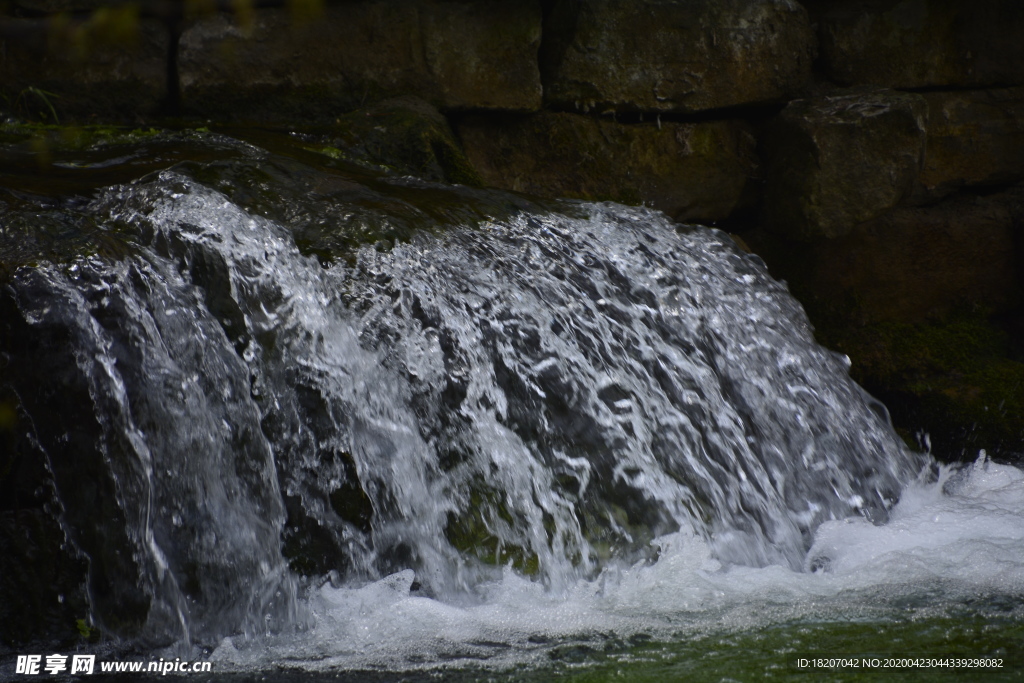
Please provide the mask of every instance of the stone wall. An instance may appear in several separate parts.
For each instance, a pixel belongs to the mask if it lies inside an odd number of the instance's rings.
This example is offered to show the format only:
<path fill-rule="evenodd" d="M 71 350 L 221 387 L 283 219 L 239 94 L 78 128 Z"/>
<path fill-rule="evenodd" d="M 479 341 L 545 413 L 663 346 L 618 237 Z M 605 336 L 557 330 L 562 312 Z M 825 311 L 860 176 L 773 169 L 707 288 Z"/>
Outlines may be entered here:
<path fill-rule="evenodd" d="M 1024 377 L 1022 231 L 1024 149 L 1024 3 L 994 0 L 385 0 L 206 2 L 10 0 L 0 21 L 0 88 L 16 115 L 133 121 L 167 115 L 278 126 L 333 124 L 353 136 L 351 111 L 372 109 L 401 95 L 455 151 L 461 146 L 467 168 L 446 177 L 539 195 L 645 203 L 683 220 L 723 226 L 760 253 L 808 307 L 822 339 L 852 356 L 856 378 L 908 409 L 894 411 L 908 434 L 947 423 L 993 424 L 992 413 L 1006 417 L 985 436 L 971 431 L 957 457 L 973 457 L 974 447 L 1024 452 L 1024 422 L 992 403 L 992 386 L 951 393 L 937 377 Z M 961 322 L 990 340 L 991 359 L 912 370 L 894 349 L 893 325 L 937 348 L 948 337 L 937 333 Z M 1024 415 L 1024 389 L 1007 390 L 1017 415 Z"/>

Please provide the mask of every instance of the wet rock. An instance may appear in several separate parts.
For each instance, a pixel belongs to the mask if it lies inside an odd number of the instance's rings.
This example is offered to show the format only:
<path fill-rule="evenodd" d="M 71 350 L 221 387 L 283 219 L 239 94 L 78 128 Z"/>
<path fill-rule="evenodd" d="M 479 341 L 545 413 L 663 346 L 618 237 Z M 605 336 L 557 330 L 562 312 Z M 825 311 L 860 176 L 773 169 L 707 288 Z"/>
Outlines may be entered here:
<path fill-rule="evenodd" d="M 511 119 L 477 116 L 464 119 L 456 127 L 469 159 L 486 183 L 504 189 L 540 195 L 648 204 L 683 221 L 711 222 L 728 217 L 743 203 L 750 178 L 756 174 L 753 137 L 747 125 L 739 122 L 621 124 L 567 113 L 545 113 Z"/>
<path fill-rule="evenodd" d="M 820 0 L 807 3 L 819 26 L 821 64 L 826 74 L 840 85 L 873 85 L 887 87 L 969 86 L 1024 84 L 1024 42 L 1020 38 L 1024 30 L 1024 4 L 999 0 L 880 0 L 853 2 L 842 0 Z"/>
<path fill-rule="evenodd" d="M 1018 269 L 1014 247 L 1024 215 L 1024 188 L 1019 188 L 987 196 L 956 196 L 931 206 L 898 208 L 876 219 L 860 225 L 845 236 L 802 246 L 777 240 L 765 257 L 778 275 L 787 279 L 805 303 L 819 307 L 828 302 L 843 302 L 858 309 L 855 316 L 867 322 L 888 321 L 912 322 L 947 315 L 952 309 L 982 306 L 995 312 L 1006 311 L 1016 304 L 1015 292 Z M 755 251 L 761 252 L 762 244 L 755 241 Z"/>
<path fill-rule="evenodd" d="M 96 12 L 86 21 L 71 20 L 66 14 L 44 19 L 3 19 L 4 57 L 0 62 L 0 86 L 13 112 L 19 116 L 52 122 L 56 119 L 123 121 L 154 113 L 159 109 L 166 96 L 166 60 L 169 39 L 164 26 L 158 21 L 142 19 L 131 13 L 111 16 L 111 12 Z"/>
<path fill-rule="evenodd" d="M 725 0 L 670 1 L 598 0 L 585 3 L 557 0 L 545 25 L 545 47 L 540 55 L 547 104 L 559 109 L 608 111 L 689 112 L 776 100 L 796 90 L 808 80 L 814 51 L 814 40 L 805 9 L 791 0 Z"/>
<path fill-rule="evenodd" d="M 1012 88 L 925 94 L 929 115 L 925 160 L 920 177 L 921 189 L 927 197 L 941 196 L 965 186 L 989 186 L 1013 183 L 1024 179 L 1024 88 Z"/>
<path fill-rule="evenodd" d="M 474 185 L 479 185 L 481 181 L 460 148 L 446 118 L 431 105 L 415 97 L 404 97 L 385 101 L 340 117 L 336 121 L 335 130 L 320 151 L 333 157 L 347 159 L 371 168 L 382 169 L 432 180 Z"/>
<path fill-rule="evenodd" d="M 1014 341 L 1012 323 L 1021 319 L 1022 245 L 1024 218 L 1024 185 L 986 196 L 958 195 L 927 207 L 902 207 L 858 227 L 844 237 L 812 243 L 795 242 L 762 233 L 747 236 L 754 250 L 766 259 L 774 276 L 785 278 L 809 313 L 819 342 L 852 358 L 851 376 L 888 405 L 896 427 L 915 448 L 915 435 L 929 433 L 934 455 L 944 460 L 973 460 L 982 447 L 991 455 L 1011 460 L 1024 451 L 1024 368 L 1021 339 Z"/>
<path fill-rule="evenodd" d="M 895 206 L 912 191 L 921 167 L 925 144 L 927 108 L 922 95 L 884 91 L 877 91 L 792 101 L 768 127 L 763 139 L 766 167 L 764 222 L 768 229 L 794 239 L 807 240 L 838 237 L 847 234 L 858 224 L 873 219 Z"/>
<path fill-rule="evenodd" d="M 470 3 L 405 0 L 395 3 L 364 0 L 326 6 L 315 20 L 299 21 L 286 10 L 259 10 L 246 26 L 223 14 L 198 20 L 182 34 L 179 56 L 183 104 L 188 111 L 221 118 L 291 121 L 321 119 L 399 95 L 415 95 L 445 110 L 490 109 L 529 111 L 539 108 L 542 94 L 535 56 L 540 42 L 540 4 L 492 0 Z"/>

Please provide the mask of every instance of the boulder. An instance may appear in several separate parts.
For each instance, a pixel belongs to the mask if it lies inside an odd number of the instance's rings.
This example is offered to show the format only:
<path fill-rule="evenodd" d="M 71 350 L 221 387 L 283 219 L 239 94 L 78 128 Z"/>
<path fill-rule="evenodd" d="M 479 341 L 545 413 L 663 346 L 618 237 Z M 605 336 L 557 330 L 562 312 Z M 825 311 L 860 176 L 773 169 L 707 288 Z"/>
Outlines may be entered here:
<path fill-rule="evenodd" d="M 819 0 L 808 4 L 819 27 L 820 63 L 826 75 L 840 85 L 867 85 L 898 88 L 945 86 L 982 86 L 1023 84 L 1024 78 L 1024 4 L 1002 0 L 875 0 L 852 2 L 845 0 Z"/>
<path fill-rule="evenodd" d="M 753 136 L 747 124 L 735 121 L 625 124 L 567 113 L 541 113 L 512 119 L 481 116 L 467 117 L 456 126 L 468 158 L 485 182 L 495 187 L 538 195 L 614 201 L 653 206 L 682 221 L 713 222 L 729 217 L 744 200 L 748 183 L 756 173 Z"/>
<path fill-rule="evenodd" d="M 258 10 L 246 24 L 222 14 L 197 19 L 182 35 L 179 53 L 180 84 L 185 111 L 219 118 L 300 121 L 333 119 L 338 111 L 350 111 L 394 96 L 415 95 L 444 110 L 536 110 L 542 102 L 536 55 L 540 42 L 540 3 L 487 0 L 476 2 L 409 0 L 356 0 L 325 6 L 317 19 L 302 21 L 282 9 Z"/>
<path fill-rule="evenodd" d="M 1024 335 L 1022 286 L 1024 279 L 1020 246 L 1024 241 L 1024 184 L 986 196 L 958 195 L 926 207 L 904 206 L 854 229 L 848 236 L 811 243 L 794 242 L 761 232 L 747 235 L 750 244 L 767 262 L 774 276 L 787 278 L 792 291 L 806 307 L 819 343 L 850 356 L 852 377 L 888 406 L 896 427 L 912 446 L 923 446 L 914 438 L 928 432 L 933 454 L 943 460 L 974 460 L 982 447 L 991 455 L 1020 463 L 1024 447 Z"/>
<path fill-rule="evenodd" d="M 812 244 L 798 256 L 791 252 L 798 262 L 781 272 L 805 298 L 836 302 L 849 300 L 859 306 L 857 317 L 867 320 L 912 322 L 945 315 L 953 309 L 980 306 L 1000 313 L 1015 306 L 1018 270 L 1014 247 L 1019 225 L 1024 219 L 1024 187 L 988 196 L 955 196 L 932 206 L 902 206 L 858 227 L 845 236 Z"/>
<path fill-rule="evenodd" d="M 545 24 L 545 45 L 540 57 L 547 104 L 562 110 L 599 111 L 690 112 L 778 100 L 796 91 L 809 79 L 814 53 L 814 39 L 806 11 L 798 3 L 787 0 L 593 0 L 588 2 L 557 0 Z"/>
<path fill-rule="evenodd" d="M 929 109 L 926 151 L 920 178 L 921 189 L 926 198 L 942 196 L 962 187 L 1003 185 L 1024 180 L 1024 87 L 972 91 L 938 92 L 923 94 Z"/>
<path fill-rule="evenodd" d="M 43 19 L 2 19 L 4 57 L 0 62 L 0 86 L 15 115 L 52 122 L 55 117 L 63 122 L 68 117 L 80 120 L 96 118 L 107 121 L 131 120 L 158 110 L 166 97 L 166 61 L 169 39 L 166 29 L 159 21 L 138 18 L 133 12 L 97 10 L 85 20 L 74 20 L 65 14 Z"/>
<path fill-rule="evenodd" d="M 792 101 L 767 127 L 762 140 L 766 166 L 766 177 L 763 220 L 768 230 L 799 240 L 834 238 L 848 233 L 858 224 L 873 219 L 895 206 L 912 191 L 920 170 L 925 147 L 927 108 L 922 95 L 887 91 L 875 91 Z"/>
<path fill-rule="evenodd" d="M 402 97 L 377 103 L 361 110 L 340 116 L 319 151 L 335 158 L 342 158 L 373 169 L 385 170 L 405 175 L 412 175 L 430 180 L 473 185 L 479 185 L 481 181 L 463 154 L 445 117 L 428 103 L 413 97 Z"/>

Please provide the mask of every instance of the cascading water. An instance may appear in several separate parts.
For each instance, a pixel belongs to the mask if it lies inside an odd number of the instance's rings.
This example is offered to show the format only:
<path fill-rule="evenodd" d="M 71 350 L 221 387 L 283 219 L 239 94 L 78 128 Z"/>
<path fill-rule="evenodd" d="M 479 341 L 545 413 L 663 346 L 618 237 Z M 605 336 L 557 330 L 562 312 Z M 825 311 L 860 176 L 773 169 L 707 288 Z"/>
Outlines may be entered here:
<path fill-rule="evenodd" d="M 345 655 L 364 665 L 389 661 L 377 649 L 398 647 L 399 664 L 474 651 L 487 639 L 527 644 L 530 631 L 567 635 L 595 628 L 592 612 L 627 632 L 653 628 L 634 614 L 672 574 L 687 579 L 659 601 L 685 613 L 704 603 L 721 606 L 724 586 L 752 571 L 798 573 L 842 566 L 841 520 L 861 519 L 868 539 L 926 462 L 901 446 L 880 406 L 849 379 L 846 359 L 815 345 L 802 309 L 762 266 L 718 231 L 678 227 L 653 211 L 598 204 L 568 205 L 563 212 L 526 211 L 434 232 L 422 231 L 392 248 L 363 246 L 346 259 L 304 254 L 296 244 L 296 221 L 356 220 L 342 202 L 313 197 L 302 216 L 267 218 L 185 173 L 185 169 L 106 189 L 73 209 L 125 247 L 17 269 L 0 295 L 5 325 L 3 389 L 15 397 L 24 435 L 11 449 L 44 460 L 54 508 L 69 552 L 87 564 L 84 592 L 91 623 L 148 647 L 192 644 L 216 648 L 217 661 L 260 667 L 261 653 L 345 665 Z M 448 627 L 442 639 L 401 649 L 416 638 L 382 614 L 387 610 Z M 367 640 L 359 614 L 393 625 Z M 250 655 L 238 654 L 240 632 L 253 643 L 279 633 Z M 530 603 L 546 626 L 515 613 L 516 601 Z M 607 601 L 629 602 L 630 608 L 611 617 Z"/>

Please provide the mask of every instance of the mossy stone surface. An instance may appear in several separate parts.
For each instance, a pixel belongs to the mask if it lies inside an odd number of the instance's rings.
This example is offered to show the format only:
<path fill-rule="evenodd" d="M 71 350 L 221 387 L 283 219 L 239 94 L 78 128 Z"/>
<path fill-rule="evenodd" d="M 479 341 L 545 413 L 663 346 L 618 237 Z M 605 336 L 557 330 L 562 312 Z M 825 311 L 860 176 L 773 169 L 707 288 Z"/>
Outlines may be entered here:
<path fill-rule="evenodd" d="M 903 206 L 859 226 L 843 237 L 807 243 L 771 235 L 750 235 L 755 250 L 767 259 L 776 276 L 787 279 L 804 305 L 812 307 L 819 302 L 856 301 L 859 314 L 867 321 L 899 321 L 911 323 L 944 317 L 957 308 L 983 307 L 999 314 L 1013 310 L 1021 301 L 1020 281 L 1021 269 L 1017 252 L 1024 215 L 1024 185 L 1000 193 L 954 196 L 932 206 Z"/>
<path fill-rule="evenodd" d="M 921 167 L 925 146 L 927 109 L 922 95 L 887 91 L 873 91 L 792 101 L 768 126 L 762 138 L 762 148 L 766 163 L 763 220 L 768 229 L 794 239 L 807 240 L 838 237 L 849 233 L 856 225 L 877 217 L 895 206 L 912 192 Z"/>
<path fill-rule="evenodd" d="M 328 144 L 312 148 L 333 158 L 346 159 L 373 169 L 411 175 L 430 180 L 477 186 L 483 183 L 464 155 L 445 117 L 428 103 L 412 96 L 382 102 L 338 118 L 333 132 L 328 134 Z"/>
<path fill-rule="evenodd" d="M 545 24 L 545 45 L 540 54 L 546 104 L 556 109 L 586 112 L 692 112 L 781 99 L 799 88 L 809 79 L 815 41 L 805 9 L 797 3 L 786 0 L 592 0 L 587 2 L 556 0 Z"/>
<path fill-rule="evenodd" d="M 476 116 L 460 120 L 456 129 L 468 157 L 486 183 L 499 188 L 539 195 L 650 205 L 684 221 L 713 222 L 726 218 L 745 202 L 748 185 L 757 176 L 753 134 L 745 123 L 738 121 L 695 123 L 650 122 L 639 124 L 628 124 L 567 113 L 541 113 L 524 117 L 507 118 Z"/>
<path fill-rule="evenodd" d="M 809 243 L 784 239 L 765 231 L 745 234 L 754 251 L 766 259 L 773 276 L 784 279 L 807 310 L 819 342 L 852 358 L 851 376 L 888 405 L 896 427 L 912 446 L 923 447 L 917 438 L 929 433 L 932 452 L 943 460 L 975 459 L 980 448 L 999 458 L 1019 462 L 1024 449 L 1024 294 L 1020 253 L 1024 220 L 1024 188 L 1020 186 L 984 196 L 958 195 L 931 206 L 900 208 L 858 227 L 845 237 Z"/>
<path fill-rule="evenodd" d="M 973 461 L 983 448 L 989 456 L 1024 465 L 1024 358 L 1013 353 L 1007 333 L 979 312 L 961 312 L 942 319 L 911 324 L 891 322 L 862 326 L 818 324 L 819 341 L 850 356 L 853 361 L 852 375 L 885 402 L 904 437 L 919 446 L 926 445 L 943 461 Z M 923 442 L 923 434 L 929 435 L 927 444 Z"/>
<path fill-rule="evenodd" d="M 540 3 L 503 0 L 476 2 L 401 0 L 394 2 L 355 0 L 343 3 L 325 4 L 316 18 L 303 20 L 284 9 L 257 10 L 246 24 L 225 14 L 196 19 L 182 34 L 179 55 L 182 102 L 186 112 L 222 120 L 285 123 L 324 122 L 340 112 L 351 111 L 397 96 L 414 95 L 444 110 L 489 109 L 532 111 L 541 107 L 541 89 L 536 54 L 540 44 Z"/>
<path fill-rule="evenodd" d="M 995 0 L 810 0 L 806 3 L 819 30 L 820 64 L 829 78 L 840 85 L 868 85 L 899 88 L 1011 85 L 1024 83 L 1024 42 L 1019 39 L 1024 30 L 1024 7 L 1021 3 Z"/>
<path fill-rule="evenodd" d="M 921 200 L 929 200 L 966 187 L 992 187 L 1024 180 L 1024 87 L 979 90 L 924 93 L 929 111 L 925 157 L 919 180 Z"/>

